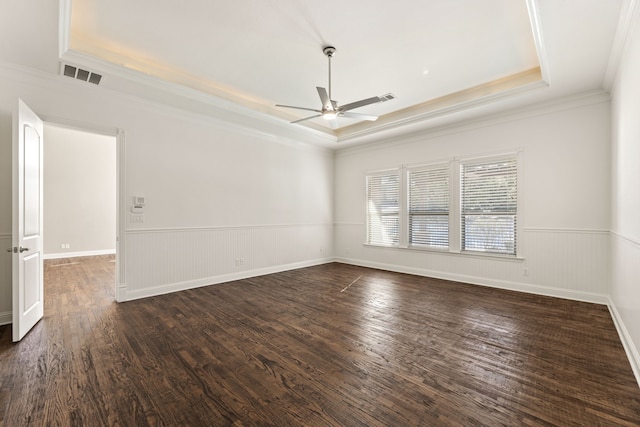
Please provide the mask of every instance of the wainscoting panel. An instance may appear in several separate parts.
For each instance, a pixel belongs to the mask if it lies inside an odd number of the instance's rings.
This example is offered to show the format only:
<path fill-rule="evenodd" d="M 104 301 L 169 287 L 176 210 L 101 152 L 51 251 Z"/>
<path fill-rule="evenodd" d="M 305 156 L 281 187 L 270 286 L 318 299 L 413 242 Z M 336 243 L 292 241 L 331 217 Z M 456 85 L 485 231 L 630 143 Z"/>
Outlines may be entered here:
<path fill-rule="evenodd" d="M 639 385 L 640 385 L 640 310 L 639 306 L 640 296 L 640 242 L 630 237 L 612 232 L 611 237 L 612 271 L 610 294 L 610 309 Z"/>
<path fill-rule="evenodd" d="M 607 295 L 608 289 L 610 263 L 609 256 L 609 230 L 532 229 L 524 229 L 524 254 L 531 281 L 539 285 L 585 293 Z"/>
<path fill-rule="evenodd" d="M 357 223 L 336 223 L 335 251 L 338 261 L 359 265 L 501 288 L 604 304 L 608 304 L 609 258 L 609 231 L 585 230 L 523 229 L 521 246 L 523 253 L 520 259 L 410 249 L 386 248 L 363 245 L 365 238 L 365 225 Z"/>
<path fill-rule="evenodd" d="M 133 299 L 263 274 L 327 262 L 333 258 L 333 224 L 312 224 L 308 225 L 291 225 L 145 230 L 126 232 L 126 269 L 125 273 L 126 287 L 122 300 Z"/>
<path fill-rule="evenodd" d="M 7 252 L 6 249 L 12 246 L 12 234 L 0 234 L 0 301 L 0 325 L 12 323 L 12 254 Z"/>

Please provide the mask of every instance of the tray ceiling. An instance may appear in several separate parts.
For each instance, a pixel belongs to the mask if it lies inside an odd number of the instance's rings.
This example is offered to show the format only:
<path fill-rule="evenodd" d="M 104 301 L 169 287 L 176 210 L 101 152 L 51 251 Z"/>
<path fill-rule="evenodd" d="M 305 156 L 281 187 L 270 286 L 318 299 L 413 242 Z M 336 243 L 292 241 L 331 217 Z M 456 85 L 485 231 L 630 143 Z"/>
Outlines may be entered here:
<path fill-rule="evenodd" d="M 72 0 L 62 1 L 64 49 L 61 59 L 74 58 L 79 66 L 85 57 L 118 67 L 123 73 L 173 84 L 286 123 L 314 114 L 275 106 L 279 103 L 316 109 L 322 107 L 315 86 L 328 87 L 328 64 L 321 48 L 329 44 L 338 48 L 332 61 L 332 97 L 342 105 L 365 98 L 392 93 L 396 100 L 365 106 L 352 112 L 381 116 L 375 123 L 340 117 L 338 129 L 331 129 L 322 117 L 294 124 L 338 139 L 422 120 L 440 114 L 490 102 L 534 88 L 550 86 L 550 79 L 566 92 L 582 87 L 594 89 L 594 76 L 601 88 L 622 0 L 552 2 L 541 0 L 405 0 L 394 2 L 356 0 L 315 2 L 295 0 L 263 1 L 258 0 L 163 2 L 155 0 Z M 571 76 L 572 71 L 597 62 L 597 68 Z M 110 80 L 108 71 L 101 84 L 117 86 L 119 79 Z M 571 38 L 584 42 L 564 46 Z M 566 59 L 572 47 L 574 58 Z"/>

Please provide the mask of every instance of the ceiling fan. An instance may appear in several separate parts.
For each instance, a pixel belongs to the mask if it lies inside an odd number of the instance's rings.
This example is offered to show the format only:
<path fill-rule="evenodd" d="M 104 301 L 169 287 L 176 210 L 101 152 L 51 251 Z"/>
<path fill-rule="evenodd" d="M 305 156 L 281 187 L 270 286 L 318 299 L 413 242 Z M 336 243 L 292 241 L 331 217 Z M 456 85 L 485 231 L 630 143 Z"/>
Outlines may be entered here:
<path fill-rule="evenodd" d="M 375 96 L 370 98 L 364 99 L 340 106 L 331 96 L 331 59 L 337 49 L 332 46 L 324 46 L 323 53 L 328 57 L 329 69 L 328 90 L 322 87 L 316 87 L 318 93 L 322 104 L 321 109 L 317 109 L 277 104 L 277 107 L 289 108 L 314 112 L 318 114 L 291 122 L 292 123 L 297 123 L 311 119 L 321 117 L 328 121 L 331 128 L 334 129 L 338 128 L 337 117 L 343 117 L 371 121 L 377 120 L 379 116 L 365 114 L 353 113 L 351 110 L 368 105 L 395 99 L 394 95 L 390 93 L 380 96 Z"/>

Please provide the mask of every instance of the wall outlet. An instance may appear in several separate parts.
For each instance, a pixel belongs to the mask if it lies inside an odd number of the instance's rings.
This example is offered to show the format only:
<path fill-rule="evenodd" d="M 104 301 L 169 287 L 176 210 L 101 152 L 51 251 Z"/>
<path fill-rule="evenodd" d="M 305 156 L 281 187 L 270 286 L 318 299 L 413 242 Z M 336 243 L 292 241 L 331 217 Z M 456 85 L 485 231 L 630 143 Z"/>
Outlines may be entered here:
<path fill-rule="evenodd" d="M 528 267 L 524 267 L 523 270 L 523 276 L 527 276 L 529 275 L 529 271 Z"/>
<path fill-rule="evenodd" d="M 60 246 L 61 249 L 68 249 L 70 248 L 70 244 L 66 243 L 62 243 Z"/>
<path fill-rule="evenodd" d="M 236 266 L 239 266 L 244 265 L 244 258 L 236 258 L 235 263 Z"/>

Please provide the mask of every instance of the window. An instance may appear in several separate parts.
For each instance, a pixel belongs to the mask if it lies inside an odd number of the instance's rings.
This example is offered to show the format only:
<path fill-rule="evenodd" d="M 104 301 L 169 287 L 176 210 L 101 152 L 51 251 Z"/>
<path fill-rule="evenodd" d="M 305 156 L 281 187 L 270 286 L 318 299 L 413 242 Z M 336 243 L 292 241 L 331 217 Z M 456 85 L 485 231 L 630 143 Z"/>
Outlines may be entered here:
<path fill-rule="evenodd" d="M 409 245 L 423 246 L 433 248 L 449 248 L 449 166 L 424 169 L 409 169 L 407 176 L 408 198 L 408 228 L 409 232 L 408 241 Z"/>
<path fill-rule="evenodd" d="M 366 244 L 380 246 L 443 251 L 454 254 L 464 253 L 478 255 L 518 256 L 522 251 L 517 245 L 518 233 L 518 172 L 521 154 L 515 152 L 491 156 L 460 159 L 453 157 L 423 166 L 402 166 L 396 169 L 371 173 L 366 176 Z"/>
<path fill-rule="evenodd" d="M 399 219 L 400 181 L 398 171 L 366 176 L 367 198 L 367 243 L 373 245 L 396 246 L 399 244 Z"/>
<path fill-rule="evenodd" d="M 514 157 L 509 159 L 468 163 L 461 165 L 461 250 L 487 252 L 512 255 L 516 255 L 517 191 L 517 161 Z"/>

